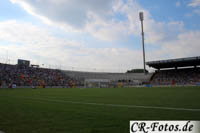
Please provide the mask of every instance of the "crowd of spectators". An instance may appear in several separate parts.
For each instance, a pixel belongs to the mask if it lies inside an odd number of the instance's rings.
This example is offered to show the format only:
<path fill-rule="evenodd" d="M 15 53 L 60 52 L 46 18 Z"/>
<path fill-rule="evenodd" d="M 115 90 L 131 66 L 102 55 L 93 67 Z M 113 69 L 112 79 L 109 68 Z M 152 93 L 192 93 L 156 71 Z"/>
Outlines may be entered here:
<path fill-rule="evenodd" d="M 39 68 L 23 66 L 16 65 L 2 64 L 0 62 L 0 86 L 11 86 L 9 85 L 14 84 L 17 86 L 43 86 L 41 87 L 50 86 L 70 86 L 74 85 L 74 80 L 65 74 L 60 70 L 43 68 Z"/>
<path fill-rule="evenodd" d="M 200 82 L 200 68 L 198 67 L 194 68 L 189 68 L 179 69 L 165 70 L 161 70 L 156 72 L 152 80 L 152 84 L 157 85 L 192 85 L 199 84 Z"/>

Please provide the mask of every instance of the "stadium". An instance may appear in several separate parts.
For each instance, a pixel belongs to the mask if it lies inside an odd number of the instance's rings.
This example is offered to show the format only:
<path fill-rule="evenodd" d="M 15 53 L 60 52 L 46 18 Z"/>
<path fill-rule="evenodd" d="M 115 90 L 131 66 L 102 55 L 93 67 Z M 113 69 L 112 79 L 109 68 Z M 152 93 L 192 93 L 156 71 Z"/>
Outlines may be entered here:
<path fill-rule="evenodd" d="M 83 1 L 79 0 L 70 1 L 40 0 L 35 1 L 29 0 L 11 0 L 0 2 L 0 10 L 6 10 L 5 15 L 0 14 L 4 18 L 10 21 L 5 21 L 0 20 L 0 133 L 129 133 L 158 133 L 165 129 L 163 125 L 158 128 L 159 131 L 151 132 L 134 131 L 132 122 L 136 121 L 138 128 L 142 129 L 144 125 L 139 125 L 137 122 L 169 122 L 173 123 L 170 130 L 176 129 L 175 123 L 187 122 L 186 126 L 192 121 L 200 121 L 200 68 L 199 43 L 200 31 L 198 31 L 199 24 L 192 21 L 193 25 L 186 20 L 200 14 L 197 7 L 200 7 L 200 0 L 193 0 L 184 3 L 180 1 L 173 4 L 173 14 L 177 13 L 173 17 L 170 13 L 167 1 L 163 1 L 156 6 L 156 2 L 144 3 L 149 7 L 143 8 L 139 3 L 143 1 L 129 0 L 92 1 L 88 0 Z M 88 69 L 95 67 L 113 69 L 110 71 L 93 71 L 73 70 L 78 66 L 82 66 Z M 182 17 L 186 21 L 175 21 L 178 15 L 177 10 L 186 5 L 184 9 L 189 8 Z M 15 57 L 17 62 L 11 64 L 8 60 L 8 50 L 11 57 Z M 55 66 L 60 64 L 60 68 L 53 68 L 44 65 L 52 62 Z M 111 71 L 116 68 L 125 68 L 126 70 L 122 72 L 118 71 Z M 165 15 L 160 14 L 161 8 L 166 9 Z M 71 65 L 71 69 L 61 68 L 66 65 Z M 1 61 L 5 56 L 5 52 L 7 57 L 6 61 Z M 147 31 L 144 35 L 143 23 Z M 182 132 L 182 129 L 177 129 L 176 133 Z M 8 19 L 15 18 L 14 22 Z M 144 19 L 143 13 L 145 13 L 146 18 Z M 7 9 L 12 8 L 8 13 Z M 145 54 L 145 45 L 147 49 Z"/>
<path fill-rule="evenodd" d="M 48 88 L 59 87 L 68 88 L 72 87 L 85 88 L 102 88 L 109 87 L 113 88 L 120 87 L 124 87 L 155 86 L 200 86 L 200 71 L 199 67 L 200 63 L 200 57 L 187 57 L 189 58 L 184 58 L 165 60 L 155 61 L 151 61 L 146 63 L 149 67 L 153 67 L 155 70 L 155 72 L 137 73 L 138 72 L 131 73 L 127 71 L 126 73 L 120 73 L 98 72 L 90 72 L 80 71 L 64 70 L 44 68 L 38 67 L 40 66 L 30 65 L 30 61 L 18 59 L 18 64 L 14 65 L 6 64 L 0 64 L 1 70 L 1 80 L 0 84 L 2 88 L 13 88 L 13 83 L 15 87 L 22 87 L 43 88 L 47 87 Z"/>
<path fill-rule="evenodd" d="M 41 68 L 38 66 L 30 65 L 30 61 L 23 60 L 19 59 L 17 65 L 0 64 L 1 73 L 0 74 L 1 87 L 0 92 L 0 101 L 1 107 L 0 114 L 0 128 L 7 132 L 28 132 L 31 130 L 37 132 L 64 132 L 68 131 L 75 132 L 128 132 L 129 128 L 127 125 L 130 120 L 186 120 L 200 120 L 199 94 L 200 76 L 200 70 L 198 66 L 200 65 L 200 57 L 190 57 L 186 58 L 164 60 L 147 62 L 146 64 L 156 69 L 154 73 L 116 73 L 94 72 L 75 71 Z"/>

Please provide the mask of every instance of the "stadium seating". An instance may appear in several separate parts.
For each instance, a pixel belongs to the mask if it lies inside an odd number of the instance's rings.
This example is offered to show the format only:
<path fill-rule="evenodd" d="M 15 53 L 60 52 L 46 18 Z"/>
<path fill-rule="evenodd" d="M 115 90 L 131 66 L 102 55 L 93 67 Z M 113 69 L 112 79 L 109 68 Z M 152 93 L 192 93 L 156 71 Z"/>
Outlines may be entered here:
<path fill-rule="evenodd" d="M 196 67 L 198 68 L 188 68 L 180 69 L 164 70 L 156 71 L 156 72 L 153 77 L 152 80 L 152 84 L 155 85 L 174 85 L 172 84 L 177 85 L 195 85 L 199 83 L 200 83 L 200 68 Z"/>
<path fill-rule="evenodd" d="M 66 71 L 54 69 L 50 69 L 44 68 L 24 66 L 19 65 L 1 64 L 0 62 L 0 86 L 4 87 L 5 86 L 9 86 L 12 84 L 14 84 L 18 86 L 63 86 L 77 86 L 82 87 L 85 85 L 85 81 L 89 79 L 95 79 L 99 81 L 109 80 L 109 83 L 118 84 L 123 82 L 123 84 L 128 86 L 135 85 L 140 85 L 140 84 L 149 82 L 150 79 L 152 75 L 153 74 L 149 73 L 145 75 L 142 73 L 116 73 L 96 72 L 92 72 L 72 71 Z"/>
<path fill-rule="evenodd" d="M 8 86 L 13 83 L 17 85 L 18 86 L 40 86 L 38 85 L 47 86 L 64 86 L 69 83 L 70 80 L 72 80 L 71 78 L 67 76 L 59 70 L 51 69 L 38 68 L 30 67 L 20 67 L 17 65 L 0 64 L 0 86 Z"/>
<path fill-rule="evenodd" d="M 76 79 L 84 84 L 84 80 L 93 79 L 100 79 L 98 80 L 104 79 L 108 80 L 113 83 L 122 82 L 123 82 L 129 85 L 136 85 L 149 82 L 153 74 L 152 73 L 148 73 L 144 75 L 143 73 L 116 73 L 100 72 L 90 72 L 74 71 L 62 71 L 68 76 Z"/>

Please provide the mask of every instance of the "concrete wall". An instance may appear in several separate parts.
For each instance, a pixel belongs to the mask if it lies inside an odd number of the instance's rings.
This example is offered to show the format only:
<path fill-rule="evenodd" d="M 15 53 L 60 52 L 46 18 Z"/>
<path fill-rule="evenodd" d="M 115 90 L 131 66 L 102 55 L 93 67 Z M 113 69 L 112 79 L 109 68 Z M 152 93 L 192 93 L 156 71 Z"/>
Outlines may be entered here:
<path fill-rule="evenodd" d="M 142 73 L 113 73 L 97 72 L 89 72 L 73 71 L 63 71 L 65 74 L 69 76 L 74 78 L 85 79 L 107 79 L 111 81 L 126 80 L 130 80 L 135 81 L 133 80 L 137 81 L 136 80 L 140 81 L 145 82 L 149 81 L 151 77 L 154 74 L 150 73 L 149 73 L 145 75 Z"/>

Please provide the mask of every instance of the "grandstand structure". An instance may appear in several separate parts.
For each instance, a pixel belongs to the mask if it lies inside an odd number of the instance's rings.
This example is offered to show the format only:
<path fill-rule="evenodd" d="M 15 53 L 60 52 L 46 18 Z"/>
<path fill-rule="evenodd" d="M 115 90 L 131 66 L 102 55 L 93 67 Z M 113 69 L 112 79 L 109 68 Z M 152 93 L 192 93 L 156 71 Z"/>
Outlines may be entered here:
<path fill-rule="evenodd" d="M 60 70 L 44 68 L 35 67 L 19 64 L 15 65 L 5 64 L 0 63 L 0 87 L 4 88 L 7 87 L 11 87 L 13 84 L 20 87 L 39 86 L 45 87 L 46 86 L 66 86 L 66 85 L 70 80 L 74 80 L 67 76 Z"/>
<path fill-rule="evenodd" d="M 155 61 L 147 62 L 146 64 L 150 67 L 154 68 L 156 70 L 151 79 L 151 83 L 154 85 L 199 85 L 200 83 L 200 56 L 196 56 L 198 57 L 194 57 L 182 58 L 174 59 Z"/>
<path fill-rule="evenodd" d="M 126 86 L 130 86 L 141 85 L 147 83 L 148 83 L 151 78 L 152 74 L 150 73 L 146 74 L 140 73 L 116 73 L 96 72 L 74 71 L 66 70 L 62 70 L 46 68 L 41 68 L 38 66 L 32 65 L 31 66 L 30 61 L 20 59 L 19 61 L 18 59 L 18 64 L 13 65 L 9 64 L 4 64 L 0 63 L 0 88 L 5 88 L 13 86 L 11 85 L 15 85 L 18 87 L 34 87 L 38 86 L 43 87 L 93 87 L 109 87 Z"/>
<path fill-rule="evenodd" d="M 92 72 L 74 71 L 65 71 L 67 70 L 63 71 L 66 75 L 75 79 L 81 83 L 80 86 L 93 87 L 106 87 L 110 86 L 111 87 L 119 85 L 121 83 L 126 86 L 141 85 L 145 83 L 149 83 L 150 80 L 153 74 L 151 73 L 143 74 L 145 73 L 117 73 L 99 72 Z"/>
<path fill-rule="evenodd" d="M 34 65 L 30 65 L 30 62 L 27 62 L 23 59 L 22 62 L 15 65 L 5 64 L 0 63 L 0 87 L 7 87 L 13 84 L 17 85 L 18 87 L 27 86 L 48 86 L 53 87 L 57 86 L 66 87 L 119 87 L 126 86 L 124 87 L 138 86 L 147 84 L 156 85 L 200 85 L 200 56 L 194 57 L 174 59 L 155 61 L 146 62 L 146 66 L 147 65 L 157 70 L 153 73 L 121 73 L 99 72 L 73 71 L 71 70 L 62 70 L 46 68 L 35 67 Z M 25 65 L 22 64 L 25 63 Z"/>

